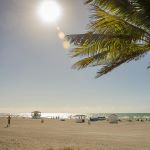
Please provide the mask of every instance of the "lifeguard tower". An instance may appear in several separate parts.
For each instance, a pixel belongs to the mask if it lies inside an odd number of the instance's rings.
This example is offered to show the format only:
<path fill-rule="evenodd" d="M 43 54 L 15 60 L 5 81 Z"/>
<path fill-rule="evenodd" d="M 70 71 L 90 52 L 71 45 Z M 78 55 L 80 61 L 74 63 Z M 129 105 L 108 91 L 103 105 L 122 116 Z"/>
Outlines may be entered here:
<path fill-rule="evenodd" d="M 33 119 L 40 119 L 41 117 L 41 112 L 39 111 L 35 111 L 31 112 L 31 115 Z"/>

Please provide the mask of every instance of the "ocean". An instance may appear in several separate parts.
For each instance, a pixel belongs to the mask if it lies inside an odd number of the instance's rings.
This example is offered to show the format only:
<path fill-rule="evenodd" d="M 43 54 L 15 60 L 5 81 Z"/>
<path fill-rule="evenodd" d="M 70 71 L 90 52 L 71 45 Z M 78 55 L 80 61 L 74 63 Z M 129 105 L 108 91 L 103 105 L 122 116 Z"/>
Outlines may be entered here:
<path fill-rule="evenodd" d="M 53 118 L 55 119 L 56 117 L 59 118 L 57 117 L 61 118 L 68 119 L 74 116 L 79 114 L 83 114 L 87 116 L 88 117 L 92 117 L 105 116 L 106 118 L 111 114 L 109 113 L 41 113 L 41 117 L 44 118 Z M 114 113 L 117 114 L 120 119 L 134 119 L 141 118 L 139 119 L 146 118 L 150 119 L 150 113 Z M 12 117 L 16 117 L 31 118 L 31 113 L 12 113 L 11 115 Z M 9 115 L 8 113 L 0 113 L 0 117 L 5 117 Z"/>

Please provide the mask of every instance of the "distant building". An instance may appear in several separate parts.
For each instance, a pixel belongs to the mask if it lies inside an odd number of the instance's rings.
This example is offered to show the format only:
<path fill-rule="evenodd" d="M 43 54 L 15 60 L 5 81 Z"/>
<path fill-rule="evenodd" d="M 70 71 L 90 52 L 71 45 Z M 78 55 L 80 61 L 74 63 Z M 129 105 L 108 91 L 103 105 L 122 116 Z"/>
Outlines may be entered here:
<path fill-rule="evenodd" d="M 84 115 L 76 115 L 74 116 L 76 123 L 84 123 L 86 118 L 86 116 Z"/>

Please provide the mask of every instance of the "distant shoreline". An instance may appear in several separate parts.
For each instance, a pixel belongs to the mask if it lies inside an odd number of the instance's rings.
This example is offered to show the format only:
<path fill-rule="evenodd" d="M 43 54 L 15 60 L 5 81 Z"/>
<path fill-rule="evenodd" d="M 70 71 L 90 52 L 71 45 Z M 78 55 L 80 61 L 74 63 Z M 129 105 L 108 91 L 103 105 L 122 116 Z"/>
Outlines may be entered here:
<path fill-rule="evenodd" d="M 99 116 L 103 116 L 107 117 L 112 113 L 41 113 L 41 117 L 44 118 L 49 118 L 47 119 L 51 118 L 51 119 L 56 117 L 68 119 L 72 116 L 79 114 L 83 114 L 87 116 L 88 117 L 90 117 L 95 116 L 95 117 Z M 135 118 L 150 118 L 150 113 L 114 113 L 117 114 L 120 119 Z M 0 117 L 5 117 L 10 114 L 13 116 L 11 117 L 31 118 L 31 113 L 0 113 Z"/>

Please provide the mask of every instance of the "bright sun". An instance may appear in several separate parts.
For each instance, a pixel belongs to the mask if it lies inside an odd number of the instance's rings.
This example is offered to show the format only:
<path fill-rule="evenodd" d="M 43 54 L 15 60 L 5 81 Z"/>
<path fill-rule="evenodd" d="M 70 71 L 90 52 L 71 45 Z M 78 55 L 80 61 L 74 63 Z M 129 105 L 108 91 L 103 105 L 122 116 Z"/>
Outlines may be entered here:
<path fill-rule="evenodd" d="M 41 2 L 41 4 L 39 6 L 38 10 L 38 14 L 44 22 L 45 22 L 49 23 L 54 22 L 59 18 L 60 14 L 60 8 L 57 2 L 53 0 L 47 0 L 43 2 Z"/>

